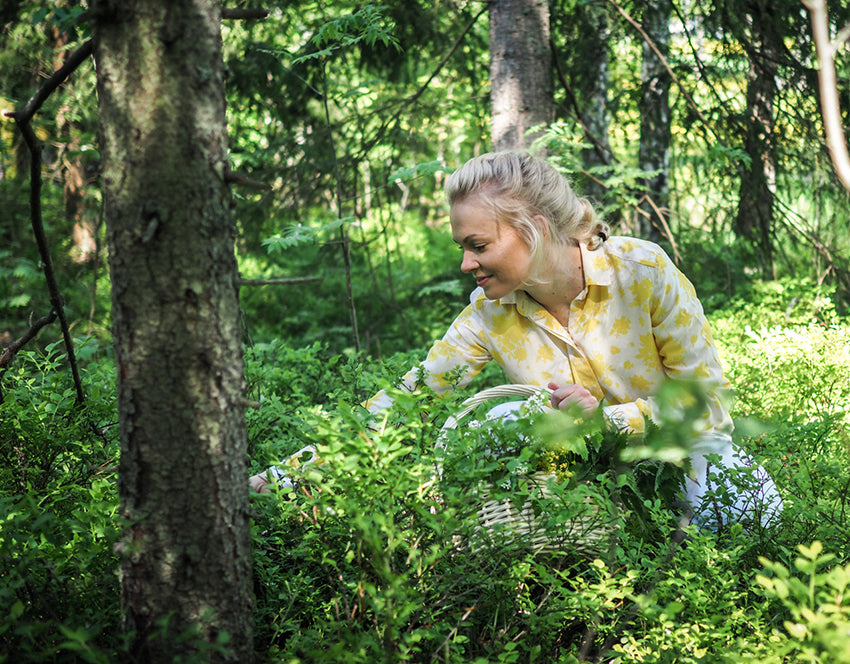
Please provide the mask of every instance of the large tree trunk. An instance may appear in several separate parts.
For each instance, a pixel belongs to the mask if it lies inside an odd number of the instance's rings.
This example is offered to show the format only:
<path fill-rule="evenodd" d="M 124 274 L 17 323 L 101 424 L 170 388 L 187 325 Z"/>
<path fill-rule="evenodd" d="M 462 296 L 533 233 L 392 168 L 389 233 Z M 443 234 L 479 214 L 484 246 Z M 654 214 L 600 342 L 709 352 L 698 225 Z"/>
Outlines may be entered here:
<path fill-rule="evenodd" d="M 490 4 L 490 64 L 493 149 L 500 150 L 527 147 L 540 132 L 528 133 L 531 128 L 542 125 L 548 126 L 553 120 L 553 96 L 548 4 L 546 0 L 493 0 Z"/>
<path fill-rule="evenodd" d="M 773 139 L 774 123 L 774 100 L 777 90 L 777 39 L 771 32 L 773 4 L 770 0 L 748 4 L 750 11 L 751 47 L 748 51 L 750 62 L 747 78 L 747 93 L 746 132 L 744 148 L 749 157 L 749 166 L 742 166 L 738 208 L 735 223 L 736 233 L 753 243 L 757 249 L 764 277 L 774 278 L 772 228 L 776 186 L 776 158 Z"/>
<path fill-rule="evenodd" d="M 650 44 L 645 41 L 643 47 L 641 77 L 639 167 L 645 171 L 656 171 L 656 175 L 643 179 L 645 198 L 639 206 L 643 213 L 637 216 L 635 232 L 638 236 L 656 241 L 661 237 L 669 212 L 669 168 L 671 137 L 671 117 L 669 99 L 671 79 L 663 63 Z M 644 6 L 642 25 L 649 38 L 664 59 L 669 56 L 669 23 L 672 7 L 670 0 L 648 0 Z"/>
<path fill-rule="evenodd" d="M 217 0 L 129 0 L 120 5 L 102 0 L 92 3 L 95 32 L 104 191 L 113 298 L 114 336 L 118 376 L 121 437 L 120 485 L 121 515 L 127 525 L 122 542 L 122 596 L 126 629 L 131 636 L 132 656 L 140 662 L 171 662 L 204 651 L 204 661 L 250 661 L 252 653 L 252 603 L 246 444 L 233 225 L 230 212 L 219 7 Z M 228 655 L 208 646 L 223 643 Z"/>

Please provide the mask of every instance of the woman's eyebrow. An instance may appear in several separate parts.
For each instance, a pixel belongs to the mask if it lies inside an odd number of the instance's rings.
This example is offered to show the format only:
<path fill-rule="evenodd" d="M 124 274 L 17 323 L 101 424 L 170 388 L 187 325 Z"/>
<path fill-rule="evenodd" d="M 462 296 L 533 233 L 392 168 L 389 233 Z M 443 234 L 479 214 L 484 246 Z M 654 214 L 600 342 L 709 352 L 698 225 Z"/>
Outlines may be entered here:
<path fill-rule="evenodd" d="M 465 237 L 461 240 L 458 240 L 454 238 L 452 239 L 458 244 L 463 244 L 468 243 L 472 241 L 474 241 L 479 238 L 478 234 L 470 234 Z"/>

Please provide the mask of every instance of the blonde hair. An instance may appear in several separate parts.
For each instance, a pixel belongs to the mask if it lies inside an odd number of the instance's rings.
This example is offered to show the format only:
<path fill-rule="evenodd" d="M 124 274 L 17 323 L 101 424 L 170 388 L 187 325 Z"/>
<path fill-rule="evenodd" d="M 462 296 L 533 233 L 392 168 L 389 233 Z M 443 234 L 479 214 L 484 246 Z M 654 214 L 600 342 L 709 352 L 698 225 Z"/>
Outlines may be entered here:
<path fill-rule="evenodd" d="M 445 190 L 450 206 L 476 195 L 492 210 L 498 221 L 511 225 L 530 246 L 533 265 L 538 266 L 544 254 L 543 249 L 547 236 L 533 217 L 541 214 L 548 222 L 550 230 L 548 240 L 562 246 L 584 242 L 590 251 L 597 249 L 610 233 L 609 226 L 599 218 L 591 202 L 575 193 L 564 176 L 546 161 L 523 151 L 506 151 L 485 154 L 467 161 L 446 180 Z"/>

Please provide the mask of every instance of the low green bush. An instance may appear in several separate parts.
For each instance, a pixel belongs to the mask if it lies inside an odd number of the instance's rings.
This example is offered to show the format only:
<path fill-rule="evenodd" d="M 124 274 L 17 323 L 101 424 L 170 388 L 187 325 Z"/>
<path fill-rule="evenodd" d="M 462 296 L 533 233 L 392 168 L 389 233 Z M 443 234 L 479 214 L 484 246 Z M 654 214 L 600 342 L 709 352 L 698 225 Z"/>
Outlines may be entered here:
<path fill-rule="evenodd" d="M 399 353 L 379 362 L 357 355 L 337 355 L 320 343 L 298 348 L 278 341 L 246 350 L 246 377 L 252 406 L 246 418 L 254 473 L 308 445 L 316 446 L 322 463 L 305 466 L 300 484 L 253 496 L 257 661 L 310 662 L 715 662 L 848 662 L 846 581 L 850 562 L 848 392 L 847 320 L 836 313 L 827 295 L 796 282 L 753 287 L 753 301 L 737 300 L 711 314 L 720 350 L 735 391 L 736 441 L 772 474 L 784 498 L 784 516 L 771 525 L 729 524 L 714 530 L 685 527 L 674 507 L 682 469 L 674 463 L 688 451 L 685 428 L 653 427 L 641 442 L 614 436 L 597 422 L 576 429 L 568 414 L 511 432 L 530 442 L 493 456 L 488 429 L 460 426 L 436 445 L 444 421 L 468 394 L 505 380 L 495 367 L 452 396 L 400 392 L 386 419 L 370 425 L 358 403 L 380 389 L 390 388 L 423 353 Z M 119 531 L 115 469 L 118 451 L 113 364 L 108 355 L 90 343 L 80 348 L 87 403 L 78 407 L 59 348 L 20 353 L 0 383 L 0 661 L 117 661 L 125 651 L 120 629 L 118 558 L 112 548 Z M 563 554 L 531 549 L 504 530 L 481 530 L 476 511 L 486 497 L 529 507 L 548 532 L 562 533 L 588 505 L 617 526 L 594 552 L 569 548 Z M 523 479 L 525 470 L 551 470 L 562 480 L 544 490 Z M 575 444 L 563 447 L 565 429 Z"/>
<path fill-rule="evenodd" d="M 0 661 L 73 661 L 108 662 L 119 645 L 120 618 L 117 558 L 112 549 L 118 535 L 117 496 L 114 474 L 118 451 L 114 383 L 110 361 L 92 364 L 82 373 L 89 399 L 82 405 L 75 404 L 76 393 L 62 364 L 61 349 L 50 345 L 44 353 L 22 352 L 3 382 L 3 399 L 0 403 L 0 638 Z M 86 358 L 97 349 L 83 344 L 80 357 Z"/>

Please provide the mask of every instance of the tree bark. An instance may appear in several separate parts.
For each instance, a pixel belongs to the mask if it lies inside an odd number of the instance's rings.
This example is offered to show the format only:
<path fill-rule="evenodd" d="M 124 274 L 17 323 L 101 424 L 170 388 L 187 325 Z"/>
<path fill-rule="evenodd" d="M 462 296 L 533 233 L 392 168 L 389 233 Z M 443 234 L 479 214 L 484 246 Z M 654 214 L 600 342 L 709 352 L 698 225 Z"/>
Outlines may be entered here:
<path fill-rule="evenodd" d="M 742 166 L 738 208 L 735 223 L 736 233 L 755 244 L 765 278 L 775 278 L 773 258 L 772 235 L 774 207 L 776 192 L 776 157 L 773 137 L 774 127 L 774 101 L 777 91 L 777 37 L 771 33 L 774 17 L 773 4 L 770 0 L 747 4 L 752 14 L 748 17 L 751 31 L 751 48 L 747 50 L 750 62 L 747 78 L 747 109 L 745 121 L 746 133 L 744 140 L 744 150 L 749 156 L 749 166 Z"/>
<path fill-rule="evenodd" d="M 493 0 L 490 4 L 490 65 L 493 150 L 526 148 L 542 132 L 538 131 L 529 134 L 529 130 L 540 125 L 548 126 L 553 118 L 552 58 L 549 37 L 549 13 L 547 0 Z"/>
<path fill-rule="evenodd" d="M 224 176 L 228 170 L 219 5 L 216 0 L 99 0 L 92 3 L 103 160 L 103 182 L 111 276 L 121 438 L 120 482 L 121 516 L 127 526 L 121 543 L 124 626 L 131 638 L 131 654 L 135 661 L 164 662 L 200 656 L 206 661 L 252 661 L 252 593 L 242 359 L 238 329 L 237 277 L 230 193 Z"/>
<path fill-rule="evenodd" d="M 608 108 L 608 90 L 610 82 L 609 49 L 611 31 L 608 18 L 607 5 L 591 3 L 579 6 L 576 11 L 581 11 L 589 29 L 583 37 L 583 45 L 588 49 L 582 56 L 586 69 L 587 91 L 584 96 L 584 105 L 581 117 L 590 145 L 582 151 L 583 161 L 588 169 L 606 167 L 611 164 L 613 152 L 610 146 L 609 137 L 610 118 Z M 597 180 L 589 178 L 582 193 L 599 202 L 605 201 L 607 191 L 605 186 Z"/>
<path fill-rule="evenodd" d="M 657 173 L 643 180 L 644 195 L 650 199 L 642 202 L 640 207 L 645 214 L 637 215 L 635 232 L 638 236 L 655 241 L 659 240 L 666 223 L 666 219 L 659 219 L 659 212 L 664 215 L 669 209 L 669 168 L 671 141 L 671 117 L 669 99 L 671 80 L 668 71 L 649 43 L 645 41 L 643 45 L 641 77 L 639 166 L 643 170 Z M 645 32 L 666 60 L 669 54 L 669 23 L 672 7 L 670 0 L 650 0 L 645 4 L 642 24 Z"/>

